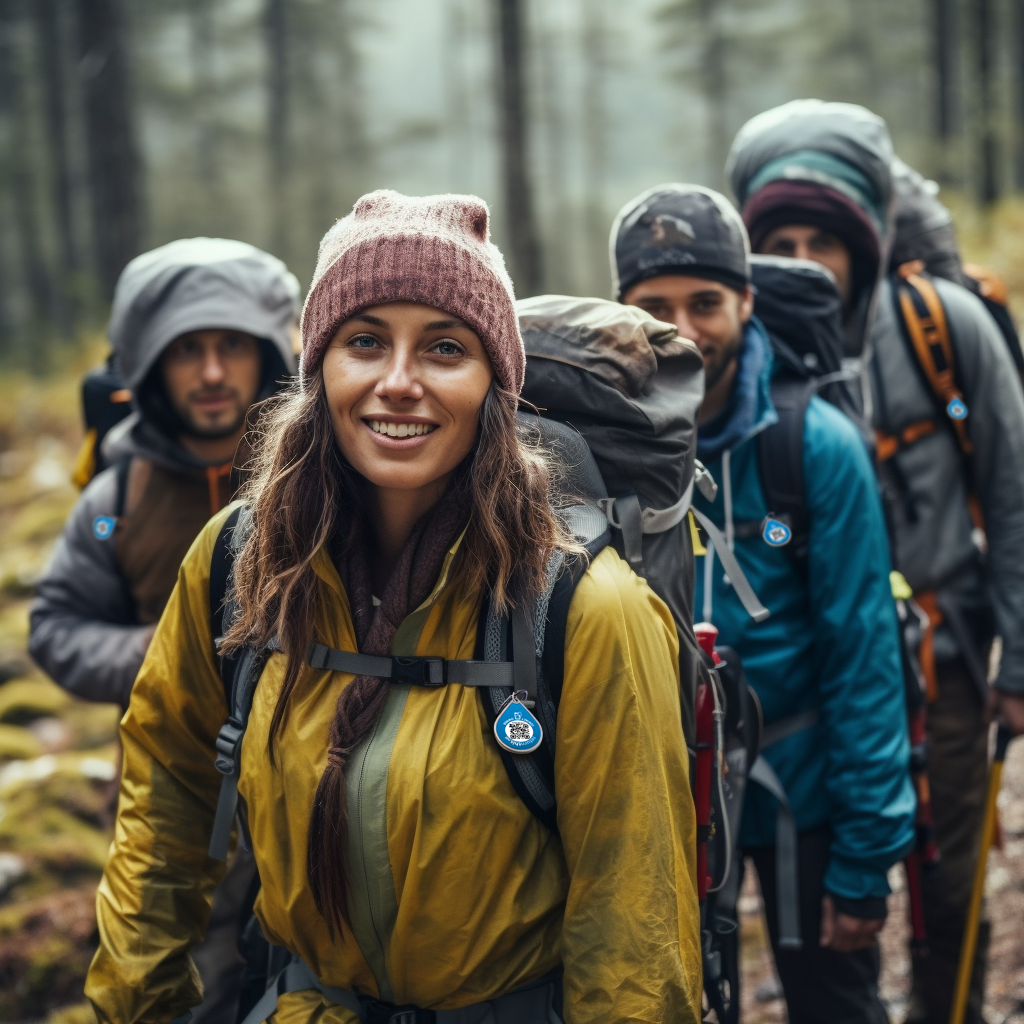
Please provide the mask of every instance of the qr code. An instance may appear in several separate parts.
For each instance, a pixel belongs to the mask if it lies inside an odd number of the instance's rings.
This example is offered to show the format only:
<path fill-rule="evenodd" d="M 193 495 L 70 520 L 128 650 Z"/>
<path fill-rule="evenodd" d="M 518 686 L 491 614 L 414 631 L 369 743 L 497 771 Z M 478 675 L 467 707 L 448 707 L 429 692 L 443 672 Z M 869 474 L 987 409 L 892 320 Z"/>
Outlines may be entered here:
<path fill-rule="evenodd" d="M 506 735 L 510 741 L 529 741 L 533 736 L 533 728 L 527 721 L 515 720 L 507 723 L 505 727 Z"/>

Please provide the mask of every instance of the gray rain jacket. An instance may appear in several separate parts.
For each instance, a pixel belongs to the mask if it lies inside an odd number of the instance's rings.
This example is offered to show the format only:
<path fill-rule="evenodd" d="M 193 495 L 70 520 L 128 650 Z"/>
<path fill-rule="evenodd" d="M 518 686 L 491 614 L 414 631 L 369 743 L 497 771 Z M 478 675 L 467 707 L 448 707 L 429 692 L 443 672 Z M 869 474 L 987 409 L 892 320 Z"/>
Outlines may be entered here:
<path fill-rule="evenodd" d="M 221 328 L 243 331 L 260 339 L 264 357 L 261 397 L 272 394 L 281 379 L 295 372 L 293 341 L 299 307 L 299 284 L 279 260 L 245 243 L 220 239 L 195 238 L 176 241 L 136 258 L 124 269 L 117 286 L 108 332 L 125 380 L 135 395 L 135 412 L 109 434 L 103 450 L 111 465 L 87 486 L 68 519 L 37 590 L 37 597 L 31 609 L 29 651 L 38 664 L 64 688 L 83 699 L 126 705 L 153 630 L 152 624 L 139 624 L 126 578 L 118 563 L 113 526 L 118 509 L 117 464 L 128 458 L 143 459 L 172 472 L 196 474 L 206 468 L 173 439 L 174 421 L 160 386 L 157 365 L 160 355 L 176 337 L 193 330 Z"/>
<path fill-rule="evenodd" d="M 968 429 L 976 453 L 967 465 L 903 336 L 890 280 L 884 279 L 876 289 L 859 352 L 866 367 L 874 428 L 893 434 L 922 419 L 937 418 L 941 429 L 899 452 L 880 469 L 890 513 L 893 561 L 915 591 L 939 590 L 952 597 L 982 642 L 993 631 L 1003 639 L 1002 664 L 995 685 L 1006 692 L 1024 695 L 1024 483 L 1024 398 L 1014 366 L 993 320 L 979 300 L 962 286 L 939 279 L 933 281 L 945 308 L 957 364 L 957 375 L 969 410 Z M 883 120 L 860 108 L 812 102 L 794 103 L 752 120 L 739 132 L 730 155 L 731 184 L 736 195 L 743 198 L 754 174 L 772 158 L 799 150 L 822 150 L 852 163 L 875 182 L 881 194 L 892 196 L 892 148 Z M 976 494 L 984 516 L 988 555 L 981 553 L 968 509 L 968 494 Z M 949 658 L 960 652 L 954 636 L 943 626 L 936 632 L 936 658 Z M 888 237 L 881 246 L 884 255 L 892 246 Z"/>

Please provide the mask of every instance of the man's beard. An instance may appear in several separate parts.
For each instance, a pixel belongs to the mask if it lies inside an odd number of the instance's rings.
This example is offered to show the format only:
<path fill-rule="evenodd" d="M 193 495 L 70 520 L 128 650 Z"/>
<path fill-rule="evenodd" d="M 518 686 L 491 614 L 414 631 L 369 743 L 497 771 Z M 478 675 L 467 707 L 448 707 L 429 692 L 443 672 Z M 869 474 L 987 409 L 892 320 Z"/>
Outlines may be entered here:
<path fill-rule="evenodd" d="M 197 439 L 206 440 L 218 440 L 229 437 L 238 432 L 245 422 L 246 410 L 241 409 L 230 423 L 223 425 L 216 425 L 206 426 L 196 421 L 190 404 L 176 410 L 182 425 L 182 433 Z M 232 396 L 237 397 L 232 390 Z"/>
<path fill-rule="evenodd" d="M 738 358 L 742 348 L 743 340 L 743 332 L 742 328 L 735 338 L 720 349 L 717 360 L 710 364 L 705 360 L 705 392 L 711 391 L 718 383 L 729 368 Z"/>

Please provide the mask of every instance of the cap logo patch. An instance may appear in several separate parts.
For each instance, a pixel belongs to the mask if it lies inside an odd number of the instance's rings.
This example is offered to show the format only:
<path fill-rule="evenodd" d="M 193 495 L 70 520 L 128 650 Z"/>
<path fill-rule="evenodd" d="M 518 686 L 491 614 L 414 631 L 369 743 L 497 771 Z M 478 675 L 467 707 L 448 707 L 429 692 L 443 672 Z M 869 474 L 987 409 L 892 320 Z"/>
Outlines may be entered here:
<path fill-rule="evenodd" d="M 667 214 L 661 214 L 653 219 L 650 229 L 650 237 L 652 244 L 663 246 L 681 245 L 686 246 L 696 241 L 696 234 L 691 224 L 682 218 Z"/>

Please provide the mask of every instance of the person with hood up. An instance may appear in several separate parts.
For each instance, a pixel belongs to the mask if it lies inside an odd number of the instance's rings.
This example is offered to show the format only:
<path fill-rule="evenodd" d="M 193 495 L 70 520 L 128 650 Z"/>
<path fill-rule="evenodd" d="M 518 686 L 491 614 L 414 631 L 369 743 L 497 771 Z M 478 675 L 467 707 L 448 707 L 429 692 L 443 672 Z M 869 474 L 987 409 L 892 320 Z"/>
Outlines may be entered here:
<path fill-rule="evenodd" d="M 695 1024 L 700 1016 L 699 916 L 695 883 L 695 823 L 682 730 L 676 626 L 667 607 L 610 547 L 589 562 L 551 503 L 547 457 L 518 434 L 516 414 L 526 363 L 510 281 L 489 233 L 489 210 L 472 196 L 408 197 L 380 190 L 366 196 L 326 234 L 303 313 L 301 379 L 277 404 L 260 439 L 244 505 L 214 517 L 191 549 L 138 678 L 121 730 L 125 762 L 115 842 L 97 898 L 101 943 L 85 987 L 101 1024 L 184 1022 L 199 997 L 188 951 L 202 936 L 219 868 L 208 853 L 222 777 L 216 766 L 218 730 L 228 716 L 207 611 L 212 556 L 220 531 L 234 514 L 233 615 L 221 651 L 262 652 L 251 676 L 256 688 L 234 771 L 262 887 L 254 911 L 263 933 L 291 961 L 247 1019 L 292 1024 L 355 1024 L 359 1021 L 453 1024 L 660 1021 Z M 484 604 L 511 617 L 517 685 L 532 668 L 550 575 L 567 559 L 582 572 L 569 609 L 554 766 L 558 831 L 547 830 L 517 795 L 501 758 L 502 742 L 538 742 L 523 690 L 504 685 L 508 730 L 490 726 L 480 696 L 513 675 Z"/>
<path fill-rule="evenodd" d="M 131 260 L 118 279 L 108 332 L 125 382 L 133 394 L 134 412 L 108 435 L 104 452 L 109 466 L 90 482 L 72 511 L 41 581 L 30 614 L 30 654 L 61 686 L 82 699 L 128 706 L 134 681 L 178 577 L 179 564 L 210 517 L 231 501 L 231 466 L 252 403 L 273 394 L 295 369 L 293 342 L 299 306 L 299 283 L 279 260 L 253 246 L 233 240 L 197 238 L 173 242 Z M 207 941 L 195 957 L 208 995 L 197 1022 L 231 1020 L 240 982 L 241 960 L 237 952 L 238 919 L 253 872 L 251 858 L 241 850 L 218 897 Z"/>
<path fill-rule="evenodd" d="M 931 281 L 943 308 L 966 417 L 963 421 L 973 454 L 966 460 L 955 423 L 933 391 L 909 341 L 893 278 L 886 278 L 892 241 L 893 151 L 883 119 L 859 106 L 801 99 L 756 116 L 739 131 L 728 159 L 731 182 L 756 252 L 815 259 L 835 272 L 845 298 L 848 355 L 861 360 L 868 408 L 878 439 L 879 476 L 887 509 L 894 563 L 928 613 L 931 626 L 920 654 L 929 681 L 929 778 L 941 863 L 923 882 L 929 955 L 913 959 L 914 982 L 909 1021 L 939 1024 L 948 1020 L 981 828 L 987 772 L 988 718 L 996 713 L 1016 732 L 1024 731 L 1024 473 L 1024 396 L 1007 347 L 978 297 L 940 276 Z M 966 1020 L 980 1022 L 988 928 L 982 925 Z M 1002 637 L 1002 658 L 990 690 L 985 679 L 993 635 Z"/>
<path fill-rule="evenodd" d="M 791 1022 L 888 1022 L 877 988 L 879 958 L 875 938 L 885 920 L 886 872 L 912 846 L 914 801 L 910 782 L 896 616 L 889 590 L 889 562 L 882 511 L 868 454 L 853 423 L 817 396 L 807 405 L 803 456 L 810 524 L 806 573 L 784 548 L 771 545 L 760 530 L 770 513 L 761 483 L 757 436 L 778 419 L 770 393 L 774 362 L 768 336 L 754 314 L 746 229 L 726 198 L 701 186 L 668 184 L 648 190 L 622 208 L 611 232 L 612 278 L 619 301 L 639 306 L 695 341 L 705 360 L 706 395 L 698 417 L 697 455 L 720 486 L 714 502 L 697 492 L 693 503 L 719 526 L 770 617 L 758 625 L 748 616 L 710 546 L 696 570 L 696 608 L 719 629 L 719 641 L 738 651 L 748 681 L 759 697 L 768 731 L 787 721 L 804 724 L 766 747 L 764 756 L 787 795 L 796 820 L 800 949 L 791 948 L 794 936 L 779 936 L 778 905 L 784 896 L 776 882 L 776 802 L 764 788 L 748 784 L 739 845 L 754 861 L 765 900 L 768 927 Z"/>

